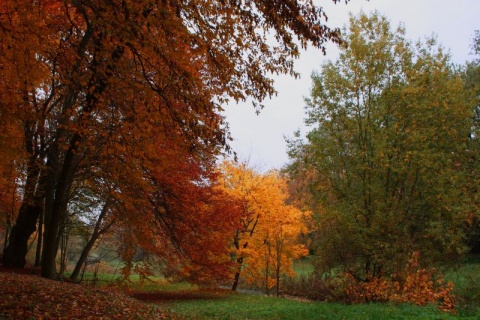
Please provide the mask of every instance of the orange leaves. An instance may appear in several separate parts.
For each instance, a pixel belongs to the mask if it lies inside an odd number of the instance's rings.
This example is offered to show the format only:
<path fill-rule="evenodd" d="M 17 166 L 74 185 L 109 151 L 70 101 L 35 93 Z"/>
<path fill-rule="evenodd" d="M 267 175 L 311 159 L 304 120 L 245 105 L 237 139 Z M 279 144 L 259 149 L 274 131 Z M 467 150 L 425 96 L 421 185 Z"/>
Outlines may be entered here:
<path fill-rule="evenodd" d="M 89 182 L 89 192 L 93 192 L 100 202 L 113 198 L 123 231 L 138 231 L 137 241 L 150 250 L 171 254 L 175 265 L 180 256 L 186 256 L 197 264 L 203 262 L 205 271 L 216 256 L 223 256 L 224 234 L 230 232 L 235 211 L 219 205 L 224 194 L 212 190 L 212 165 L 222 150 L 227 150 L 228 130 L 216 101 L 251 97 L 257 102 L 274 93 L 270 72 L 293 72 L 293 60 L 298 50 L 290 34 L 292 30 L 304 40 L 320 47 L 325 39 L 338 39 L 338 35 L 330 33 L 328 28 L 306 30 L 320 23 L 317 9 L 311 4 L 292 4 L 293 12 L 275 7 L 263 12 L 228 2 L 214 0 L 200 3 L 176 1 L 46 1 L 7 0 L 1 3 L 6 12 L 0 15 L 0 97 L 1 117 L 5 108 L 13 108 L 8 120 L 20 124 L 30 136 L 26 140 L 28 155 L 21 159 L 29 163 L 46 164 L 35 177 L 48 176 L 47 183 L 32 180 L 32 186 L 43 185 L 46 190 L 34 189 L 36 203 L 44 203 L 45 190 L 55 195 L 46 211 L 52 217 L 45 227 L 45 247 L 49 259 L 42 259 L 49 270 L 44 276 L 53 277 L 55 265 L 56 239 L 70 201 L 69 194 L 73 185 Z M 261 28 L 277 31 L 279 46 L 268 47 Z M 264 5 L 264 1 L 254 1 L 250 4 L 259 8 Z"/>
<path fill-rule="evenodd" d="M 308 253 L 304 245 L 298 242 L 299 235 L 307 232 L 304 220 L 305 213 L 286 203 L 288 196 L 287 186 L 285 181 L 278 173 L 273 171 L 265 174 L 260 174 L 249 168 L 244 164 L 237 165 L 225 161 L 220 168 L 222 174 L 218 187 L 242 204 L 242 213 L 240 219 L 240 228 L 233 234 L 235 247 L 231 249 L 237 260 L 240 259 L 240 265 L 245 260 L 245 273 L 247 281 L 270 288 L 278 283 L 278 279 L 280 275 L 292 273 L 291 266 L 292 260 L 304 256 Z"/>
<path fill-rule="evenodd" d="M 379 276 L 367 278 L 366 281 L 357 281 L 351 274 L 347 273 L 346 278 L 347 282 L 346 291 L 347 300 L 357 303 L 372 302 L 385 302 L 389 301 L 397 303 L 412 303 L 417 305 L 438 304 L 440 309 L 447 312 L 455 313 L 455 299 L 452 293 L 453 289 L 453 283 L 449 282 L 445 283 L 442 276 L 434 269 L 421 268 L 418 262 L 419 256 L 419 252 L 414 252 L 407 266 L 403 275 L 398 275 L 395 279 Z"/>

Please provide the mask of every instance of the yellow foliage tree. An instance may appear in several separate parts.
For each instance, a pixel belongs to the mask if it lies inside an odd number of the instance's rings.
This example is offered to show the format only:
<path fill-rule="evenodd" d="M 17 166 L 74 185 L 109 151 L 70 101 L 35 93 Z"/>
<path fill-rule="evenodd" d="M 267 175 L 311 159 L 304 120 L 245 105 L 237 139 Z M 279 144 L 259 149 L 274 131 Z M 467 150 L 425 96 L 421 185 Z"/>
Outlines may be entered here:
<path fill-rule="evenodd" d="M 298 241 L 300 235 L 308 231 L 304 221 L 309 217 L 309 212 L 304 212 L 291 205 L 287 204 L 288 193 L 286 180 L 276 171 L 270 171 L 261 175 L 244 163 L 237 165 L 231 162 L 224 162 L 220 169 L 222 173 L 219 186 L 234 199 L 241 203 L 242 211 L 240 227 L 236 230 L 233 239 L 232 258 L 236 260 L 238 266 L 233 283 L 232 290 L 236 290 L 242 270 L 247 282 L 264 287 L 268 295 L 274 287 L 277 296 L 280 288 L 280 278 L 284 275 L 293 276 L 292 261 L 308 254 L 306 246 Z"/>

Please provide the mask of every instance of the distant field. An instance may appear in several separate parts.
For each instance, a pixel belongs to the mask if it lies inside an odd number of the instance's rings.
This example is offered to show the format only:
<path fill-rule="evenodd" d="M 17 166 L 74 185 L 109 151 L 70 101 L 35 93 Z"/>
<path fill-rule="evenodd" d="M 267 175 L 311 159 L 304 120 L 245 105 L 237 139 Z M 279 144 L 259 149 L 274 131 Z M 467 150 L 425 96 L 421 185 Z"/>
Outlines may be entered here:
<path fill-rule="evenodd" d="M 313 272 L 314 270 L 311 257 L 305 257 L 305 258 L 294 261 L 293 266 L 293 268 L 297 276 L 307 276 Z"/>

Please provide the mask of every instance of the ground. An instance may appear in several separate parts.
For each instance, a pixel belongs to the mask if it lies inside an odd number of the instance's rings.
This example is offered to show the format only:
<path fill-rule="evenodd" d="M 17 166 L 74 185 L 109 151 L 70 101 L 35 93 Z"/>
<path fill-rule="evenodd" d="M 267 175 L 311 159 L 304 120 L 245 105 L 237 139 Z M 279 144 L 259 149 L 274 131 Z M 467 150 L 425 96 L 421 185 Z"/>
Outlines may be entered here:
<path fill-rule="evenodd" d="M 15 270 L 0 269 L 0 319 L 172 319 L 157 307 L 143 303 L 122 293 L 113 288 L 97 289 L 71 283 L 47 280 L 40 277 L 35 270 L 29 269 L 24 270 L 19 273 Z"/>

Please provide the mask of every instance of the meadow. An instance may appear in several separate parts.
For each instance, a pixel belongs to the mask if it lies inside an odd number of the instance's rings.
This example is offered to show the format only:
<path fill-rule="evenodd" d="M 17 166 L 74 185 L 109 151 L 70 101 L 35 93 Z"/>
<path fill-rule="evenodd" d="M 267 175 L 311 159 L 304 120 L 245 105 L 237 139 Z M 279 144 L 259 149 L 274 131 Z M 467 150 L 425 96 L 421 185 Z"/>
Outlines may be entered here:
<path fill-rule="evenodd" d="M 243 292 L 233 292 L 226 288 L 206 289 L 182 282 L 171 282 L 161 277 L 150 277 L 142 280 L 138 275 L 133 275 L 125 282 L 118 274 L 100 273 L 85 273 L 82 286 L 66 282 L 52 282 L 34 275 L 9 273 L 5 270 L 0 270 L 0 281 L 5 284 L 0 288 L 0 319 L 35 319 L 40 317 L 46 319 L 93 319 L 101 316 L 111 319 L 217 319 L 233 320 L 280 319 L 284 320 L 319 319 L 373 319 L 480 319 L 480 290 L 477 285 L 480 281 L 480 261 L 476 258 L 466 262 L 458 268 L 451 269 L 444 275 L 447 280 L 454 282 L 457 305 L 455 314 L 440 311 L 436 305 L 420 306 L 405 304 L 378 303 L 362 304 L 344 304 L 336 302 L 322 302 L 287 296 L 277 298 L 253 291 Z M 306 276 L 313 269 L 308 260 L 296 261 L 296 269 L 300 276 Z"/>
<path fill-rule="evenodd" d="M 258 293 L 233 293 L 228 290 L 205 290 L 185 284 L 171 283 L 158 278 L 141 286 L 133 282 L 131 286 L 132 296 L 149 303 L 158 304 L 164 313 L 183 319 L 278 319 L 291 320 L 304 319 L 480 319 L 480 289 L 478 285 L 480 281 L 480 262 L 478 258 L 474 258 L 457 268 L 451 269 L 445 274 L 446 280 L 454 282 L 458 306 L 454 315 L 440 311 L 435 305 L 426 306 L 383 304 L 379 303 L 346 305 L 342 303 L 310 301 L 304 299 L 292 297 L 271 297 Z M 297 273 L 304 276 L 314 269 L 309 262 L 304 260 L 296 262 Z"/>

